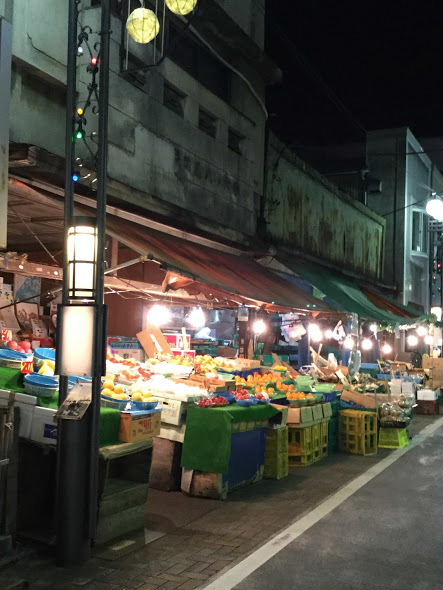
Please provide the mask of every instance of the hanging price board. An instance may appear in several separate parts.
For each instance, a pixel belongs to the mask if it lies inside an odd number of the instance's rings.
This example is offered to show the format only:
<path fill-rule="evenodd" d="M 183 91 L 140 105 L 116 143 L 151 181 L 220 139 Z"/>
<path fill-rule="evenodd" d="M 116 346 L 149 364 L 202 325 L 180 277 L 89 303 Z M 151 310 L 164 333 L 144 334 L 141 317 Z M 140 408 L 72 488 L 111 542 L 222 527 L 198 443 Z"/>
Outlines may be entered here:
<path fill-rule="evenodd" d="M 1 332 L 1 340 L 4 342 L 8 342 L 12 340 L 12 331 L 8 329 L 2 329 Z"/>
<path fill-rule="evenodd" d="M 21 361 L 21 373 L 25 374 L 29 374 L 34 372 L 33 363 L 32 359 L 31 361 Z"/>

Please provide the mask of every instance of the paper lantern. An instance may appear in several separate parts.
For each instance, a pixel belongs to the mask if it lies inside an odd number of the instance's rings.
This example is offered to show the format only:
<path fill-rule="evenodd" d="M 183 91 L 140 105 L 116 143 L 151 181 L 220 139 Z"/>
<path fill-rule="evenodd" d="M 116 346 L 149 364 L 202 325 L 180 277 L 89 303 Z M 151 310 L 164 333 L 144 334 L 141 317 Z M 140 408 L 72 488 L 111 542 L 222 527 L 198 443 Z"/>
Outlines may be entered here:
<path fill-rule="evenodd" d="M 151 10 L 143 8 L 136 8 L 129 16 L 126 23 L 126 28 L 128 33 L 133 40 L 138 43 L 148 43 L 156 37 L 160 30 L 160 25 L 156 14 Z"/>
<path fill-rule="evenodd" d="M 199 0 L 165 0 L 167 7 L 174 13 L 180 15 L 186 15 L 193 11 L 198 1 Z"/>

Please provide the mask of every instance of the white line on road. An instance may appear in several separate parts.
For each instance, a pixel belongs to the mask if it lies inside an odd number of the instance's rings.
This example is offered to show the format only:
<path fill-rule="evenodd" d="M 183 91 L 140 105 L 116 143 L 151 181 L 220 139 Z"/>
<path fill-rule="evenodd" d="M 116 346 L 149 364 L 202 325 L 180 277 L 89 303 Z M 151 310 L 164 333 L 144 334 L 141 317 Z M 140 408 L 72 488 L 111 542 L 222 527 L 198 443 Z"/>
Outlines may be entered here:
<path fill-rule="evenodd" d="M 413 438 L 410 445 L 402 449 L 398 449 L 343 487 L 306 515 L 292 524 L 237 564 L 204 587 L 203 590 L 230 590 L 268 561 L 290 543 L 296 539 L 346 500 L 361 488 L 391 465 L 406 453 L 420 444 L 438 430 L 443 423 L 443 417 L 425 428 Z"/>

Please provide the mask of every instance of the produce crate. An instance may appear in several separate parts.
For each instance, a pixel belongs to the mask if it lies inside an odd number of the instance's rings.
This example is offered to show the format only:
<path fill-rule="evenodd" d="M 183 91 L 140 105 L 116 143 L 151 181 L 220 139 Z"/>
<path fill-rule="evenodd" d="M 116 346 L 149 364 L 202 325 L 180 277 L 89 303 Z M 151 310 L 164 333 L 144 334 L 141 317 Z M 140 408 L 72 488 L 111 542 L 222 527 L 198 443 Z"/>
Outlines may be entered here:
<path fill-rule="evenodd" d="M 273 429 L 269 428 L 266 432 L 266 456 L 268 456 L 268 453 L 276 454 L 280 454 L 282 453 L 286 455 L 288 454 L 288 427 L 286 426 L 282 428 Z"/>
<path fill-rule="evenodd" d="M 324 420 L 320 423 L 305 427 L 288 427 L 288 453 L 290 466 L 306 466 L 316 462 L 326 456 L 328 451 L 328 420 Z"/>
<path fill-rule="evenodd" d="M 364 411 L 352 410 L 342 410 L 339 415 L 339 447 L 341 451 L 367 456 L 377 454 L 377 413 Z"/>
<path fill-rule="evenodd" d="M 388 428 L 382 427 L 379 431 L 379 437 L 378 448 L 384 448 L 391 449 L 404 448 L 410 444 L 409 435 L 408 429 L 406 428 L 398 429 L 400 428 Z"/>
<path fill-rule="evenodd" d="M 433 415 L 439 414 L 439 404 L 438 400 L 433 401 L 429 400 L 417 400 L 417 406 L 414 411 L 418 414 Z"/>
<path fill-rule="evenodd" d="M 333 416 L 328 423 L 328 449 L 330 452 L 334 452 L 338 450 L 338 416 Z"/>
<path fill-rule="evenodd" d="M 337 399 L 338 392 L 334 391 L 335 392 L 323 393 L 323 401 L 325 402 L 329 402 L 336 401 Z"/>
<path fill-rule="evenodd" d="M 264 478 L 271 479 L 280 479 L 287 476 L 288 472 L 289 460 L 287 452 L 283 453 L 276 454 L 272 456 L 267 453 L 265 461 L 264 470 Z"/>
<path fill-rule="evenodd" d="M 335 400 L 337 401 L 331 401 L 330 404 L 332 412 L 332 416 L 337 416 L 341 408 L 340 405 L 340 400 Z"/>
<path fill-rule="evenodd" d="M 332 410 L 331 403 L 329 402 L 322 404 L 323 417 L 326 419 L 330 419 L 332 416 Z"/>

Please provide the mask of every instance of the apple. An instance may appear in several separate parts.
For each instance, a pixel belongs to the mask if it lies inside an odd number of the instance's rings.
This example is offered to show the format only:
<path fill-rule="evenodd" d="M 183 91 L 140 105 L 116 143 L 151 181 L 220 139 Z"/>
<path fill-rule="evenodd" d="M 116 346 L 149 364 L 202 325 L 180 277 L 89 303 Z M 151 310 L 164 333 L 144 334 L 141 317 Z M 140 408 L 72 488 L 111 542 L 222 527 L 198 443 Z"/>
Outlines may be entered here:
<path fill-rule="evenodd" d="M 8 343 L 8 347 L 12 349 L 13 350 L 18 350 L 18 345 L 17 341 L 13 340 L 12 340 Z"/>
<path fill-rule="evenodd" d="M 26 340 L 21 343 L 22 350 L 23 349 L 27 352 L 31 350 L 31 345 L 30 341 Z"/>

